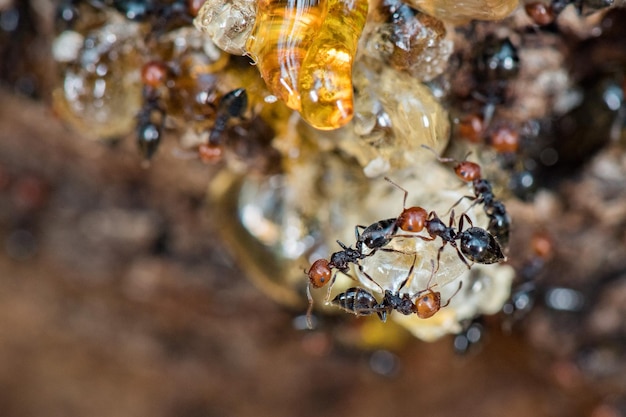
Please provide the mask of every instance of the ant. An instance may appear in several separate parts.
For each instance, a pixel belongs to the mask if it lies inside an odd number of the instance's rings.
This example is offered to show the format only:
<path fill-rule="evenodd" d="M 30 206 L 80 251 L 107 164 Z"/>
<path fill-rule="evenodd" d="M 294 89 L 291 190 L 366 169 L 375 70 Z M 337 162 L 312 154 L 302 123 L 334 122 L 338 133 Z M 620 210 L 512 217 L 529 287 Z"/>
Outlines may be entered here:
<path fill-rule="evenodd" d="M 165 118 L 165 111 L 160 102 L 161 94 L 159 90 L 165 86 L 169 73 L 169 69 L 165 63 L 160 61 L 152 61 L 147 63 L 142 67 L 141 76 L 143 87 L 142 93 L 144 104 L 137 115 L 137 141 L 140 152 L 146 163 L 153 157 L 159 146 L 162 137 Z"/>
<path fill-rule="evenodd" d="M 441 294 L 431 289 L 438 284 L 430 285 L 431 281 L 436 272 L 433 260 L 431 261 L 432 269 L 431 275 L 428 281 L 426 289 L 419 292 L 413 296 L 405 293 L 400 297 L 400 291 L 405 288 L 413 274 L 416 258 L 416 254 L 406 277 L 395 293 L 386 289 L 381 303 L 376 303 L 375 297 L 369 292 L 361 288 L 350 288 L 346 292 L 338 294 L 330 303 L 358 316 L 366 316 L 376 313 L 384 323 L 388 314 L 395 310 L 404 315 L 416 314 L 419 318 L 423 319 L 430 318 L 442 308 L 448 306 L 453 297 L 459 292 L 462 286 L 462 281 L 457 290 L 448 300 L 443 306 L 441 303 Z M 415 297 L 415 301 L 411 300 Z"/>
<path fill-rule="evenodd" d="M 510 219 L 503 203 L 495 199 L 492 187 L 490 182 L 482 177 L 480 165 L 465 159 L 461 161 L 451 158 L 444 158 L 438 155 L 435 150 L 425 145 L 421 146 L 427 149 L 434 153 L 438 161 L 444 163 L 455 162 L 454 171 L 457 177 L 463 181 L 472 185 L 474 196 L 462 196 L 452 207 L 458 205 L 462 200 L 467 198 L 474 201 L 466 211 L 476 204 L 482 204 L 485 213 L 489 219 L 488 231 L 495 236 L 498 241 L 502 246 L 506 247 L 509 239 Z"/>
<path fill-rule="evenodd" d="M 335 269 L 354 279 L 349 273 L 350 264 L 356 264 L 369 280 L 375 283 L 363 270 L 358 261 L 372 255 L 376 252 L 374 251 L 364 254 L 361 249 L 355 249 L 347 246 L 340 241 L 337 242 L 343 250 L 332 253 L 329 261 L 323 258 L 317 260 L 313 263 L 308 271 L 304 270 L 309 279 L 307 287 L 307 295 L 309 306 L 306 314 L 308 327 L 312 327 L 310 319 L 313 307 L 313 298 L 311 292 L 311 287 L 316 288 L 321 288 L 328 285 L 327 294 L 325 300 L 329 299 L 332 288 L 336 279 L 336 272 L 333 274 L 332 270 Z"/>
<path fill-rule="evenodd" d="M 211 162 L 219 160 L 222 154 L 222 138 L 227 126 L 228 121 L 232 118 L 241 118 L 244 114 L 248 106 L 248 97 L 245 88 L 238 88 L 227 93 L 221 97 L 217 106 L 217 113 L 213 128 L 209 135 L 208 142 L 199 146 L 198 151 L 201 160 L 205 162 Z"/>
<path fill-rule="evenodd" d="M 493 236 L 487 231 L 478 227 L 474 227 L 471 220 L 467 214 L 463 213 L 460 218 L 458 231 L 454 229 L 454 210 L 452 210 L 448 226 L 446 226 L 433 210 L 428 215 L 422 207 L 412 207 L 403 211 L 396 221 L 397 227 L 404 231 L 417 233 L 425 229 L 429 236 L 409 235 L 395 235 L 391 237 L 404 237 L 419 238 L 426 241 L 434 240 L 438 237 L 442 238 L 443 243 L 437 254 L 437 271 L 439 267 L 441 253 L 448 243 L 455 248 L 459 257 L 466 266 L 470 268 L 467 258 L 473 262 L 488 264 L 496 263 L 505 259 L 500 246 Z M 388 178 L 384 178 L 389 182 L 404 192 L 404 205 L 409 192 Z M 464 220 L 472 226 L 463 232 Z M 460 240 L 460 248 L 455 242 Z"/>

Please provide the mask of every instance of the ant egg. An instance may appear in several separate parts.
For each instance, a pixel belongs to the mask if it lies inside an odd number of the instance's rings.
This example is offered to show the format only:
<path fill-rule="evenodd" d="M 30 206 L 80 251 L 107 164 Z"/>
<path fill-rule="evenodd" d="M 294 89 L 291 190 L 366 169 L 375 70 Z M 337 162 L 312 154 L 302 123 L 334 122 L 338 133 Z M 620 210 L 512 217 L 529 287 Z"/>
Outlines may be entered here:
<path fill-rule="evenodd" d="M 445 21 L 460 23 L 472 20 L 500 20 L 506 18 L 517 8 L 519 0 L 408 0 L 407 3 L 416 8 L 432 16 Z"/>
<path fill-rule="evenodd" d="M 359 38 L 364 27 L 368 9 L 368 0 L 327 0 L 325 15 L 323 22 L 311 45 L 307 48 L 306 57 L 303 62 L 299 78 L 299 86 L 302 103 L 301 116 L 310 124 L 316 128 L 326 130 L 335 129 L 348 123 L 352 118 L 354 110 L 353 99 L 352 68 Z"/>

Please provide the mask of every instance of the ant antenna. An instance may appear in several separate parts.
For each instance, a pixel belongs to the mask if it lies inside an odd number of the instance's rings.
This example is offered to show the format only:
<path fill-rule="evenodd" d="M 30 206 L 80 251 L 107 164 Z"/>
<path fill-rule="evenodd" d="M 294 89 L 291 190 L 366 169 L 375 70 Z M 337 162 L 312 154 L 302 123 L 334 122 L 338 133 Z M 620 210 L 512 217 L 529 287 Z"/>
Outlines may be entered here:
<path fill-rule="evenodd" d="M 441 156 L 432 148 L 422 143 L 421 147 L 426 149 L 432 152 L 435 156 L 439 162 L 446 163 L 460 163 L 466 161 L 469 156 L 472 152 L 470 151 L 469 150 L 461 161 L 453 158 L 446 158 Z"/>
<path fill-rule="evenodd" d="M 408 195 L 408 191 L 392 180 L 388 177 L 384 177 L 385 180 L 400 190 L 403 191 L 404 195 L 403 200 L 403 210 L 406 206 L 406 200 Z"/>
<path fill-rule="evenodd" d="M 454 294 L 450 297 L 446 303 L 440 307 L 443 308 L 449 305 L 451 300 L 458 294 L 462 287 L 463 283 L 463 281 L 461 281 L 457 289 Z"/>

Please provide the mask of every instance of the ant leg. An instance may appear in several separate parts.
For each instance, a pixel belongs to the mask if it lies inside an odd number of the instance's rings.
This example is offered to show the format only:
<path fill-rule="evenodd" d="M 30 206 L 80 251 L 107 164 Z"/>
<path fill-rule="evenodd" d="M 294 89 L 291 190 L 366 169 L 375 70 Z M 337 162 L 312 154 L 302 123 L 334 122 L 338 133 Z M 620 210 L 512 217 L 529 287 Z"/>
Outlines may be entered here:
<path fill-rule="evenodd" d="M 454 294 L 450 297 L 446 303 L 439 308 L 443 308 L 449 305 L 451 300 L 456 296 L 461 289 L 462 287 L 463 281 L 461 281 L 457 289 Z"/>
<path fill-rule="evenodd" d="M 332 277 L 330 283 L 328 284 L 328 288 L 326 296 L 324 301 L 326 305 L 327 303 L 328 305 L 329 298 L 330 300 L 331 292 L 332 288 L 336 280 L 337 272 L 335 272 Z"/>
<path fill-rule="evenodd" d="M 310 287 L 310 283 L 308 283 L 306 288 L 306 292 L 308 300 L 308 308 L 306 314 L 306 319 L 307 327 L 310 331 L 311 330 L 313 329 L 312 320 L 312 314 L 314 301 L 312 296 Z"/>
<path fill-rule="evenodd" d="M 440 257 L 447 243 L 445 240 L 440 248 L 439 248 L 437 256 L 437 260 L 436 265 L 435 272 L 438 272 L 440 265 Z"/>
<path fill-rule="evenodd" d="M 384 179 L 402 191 L 403 191 L 404 195 L 403 200 L 403 210 L 406 206 L 406 200 L 408 195 L 408 191 L 393 181 L 389 178 L 388 177 L 384 177 Z"/>
<path fill-rule="evenodd" d="M 413 262 L 408 272 L 407 276 L 403 281 L 399 287 L 398 292 L 404 288 L 408 283 L 413 274 L 414 268 L 416 264 L 417 254 L 414 254 L 413 261 Z"/>
<path fill-rule="evenodd" d="M 366 226 L 360 225 L 356 225 L 355 228 L 355 233 L 356 241 L 359 242 L 360 238 L 359 228 L 364 229 L 366 229 Z M 343 248 L 343 244 L 341 244 L 342 246 Z"/>
<path fill-rule="evenodd" d="M 473 227 L 473 223 L 471 219 L 466 213 L 462 213 L 460 217 L 459 226 L 459 233 L 462 232 L 464 219 L 468 220 L 467 221 L 470 225 L 470 227 Z"/>
<path fill-rule="evenodd" d="M 376 285 L 379 289 L 381 293 L 384 293 L 384 289 L 368 274 L 364 271 L 363 266 L 360 264 L 358 264 L 359 271 L 371 282 Z"/>
<path fill-rule="evenodd" d="M 450 242 L 452 246 L 456 249 L 458 255 L 462 262 L 466 265 L 468 269 L 471 269 L 471 265 L 468 263 L 466 259 L 461 252 L 456 244 L 456 242 L 452 241 L 454 242 Z"/>
<path fill-rule="evenodd" d="M 448 213 L 458 205 L 465 199 L 467 199 L 474 200 L 472 204 L 464 211 L 464 213 L 468 211 L 470 209 L 476 204 L 478 199 L 474 196 L 466 195 L 457 200 L 444 214 L 444 215 Z"/>

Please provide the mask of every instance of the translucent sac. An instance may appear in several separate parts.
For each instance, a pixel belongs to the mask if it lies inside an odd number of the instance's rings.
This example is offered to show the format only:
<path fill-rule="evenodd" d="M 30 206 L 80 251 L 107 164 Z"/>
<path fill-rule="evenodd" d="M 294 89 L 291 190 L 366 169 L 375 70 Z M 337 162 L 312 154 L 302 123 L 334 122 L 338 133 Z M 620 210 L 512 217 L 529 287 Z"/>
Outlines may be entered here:
<path fill-rule="evenodd" d="M 453 50 L 453 41 L 446 36 L 446 29 L 442 21 L 426 14 L 420 12 L 397 0 L 386 0 L 378 7 L 376 20 L 381 22 L 373 25 L 373 29 L 369 32 L 365 44 L 364 53 L 373 58 L 388 63 L 396 69 L 408 72 L 414 77 L 422 81 L 429 81 L 444 72 Z"/>
<path fill-rule="evenodd" d="M 412 6 L 428 14 L 444 21 L 457 22 L 463 22 L 471 20 L 500 20 L 505 18 L 511 14 L 518 6 L 520 0 L 416 0 L 407 0 L 406 2 Z"/>
<path fill-rule="evenodd" d="M 304 120 L 316 128 L 326 130 L 335 129 L 346 124 L 352 119 L 354 111 L 352 77 L 352 68 L 359 38 L 364 27 L 368 9 L 368 0 L 328 0 L 326 5 L 327 11 L 324 17 L 323 24 L 313 43 L 308 51 L 302 67 L 299 80 L 302 102 L 301 114 Z"/>
<path fill-rule="evenodd" d="M 199 11 L 197 16 L 194 20 L 194 24 L 197 29 L 208 34 L 217 46 L 227 52 L 238 55 L 244 55 L 246 52 L 245 45 L 254 26 L 256 18 L 256 0 L 207 0 Z"/>

